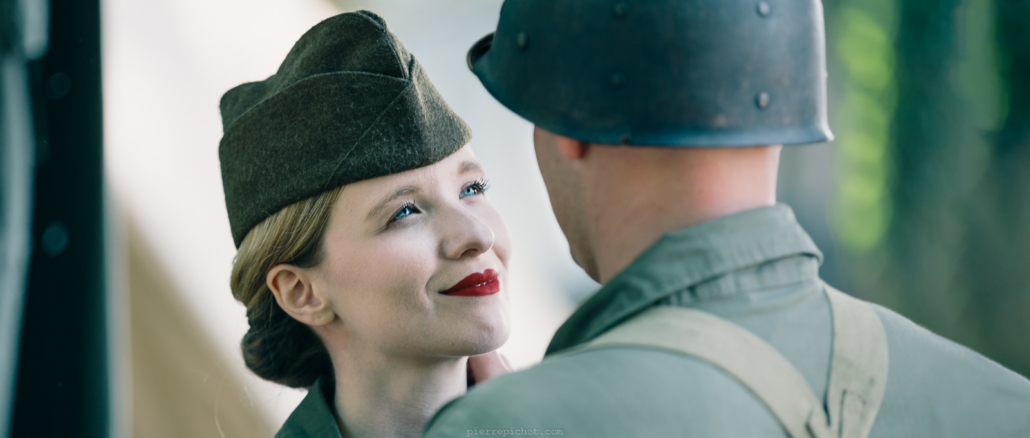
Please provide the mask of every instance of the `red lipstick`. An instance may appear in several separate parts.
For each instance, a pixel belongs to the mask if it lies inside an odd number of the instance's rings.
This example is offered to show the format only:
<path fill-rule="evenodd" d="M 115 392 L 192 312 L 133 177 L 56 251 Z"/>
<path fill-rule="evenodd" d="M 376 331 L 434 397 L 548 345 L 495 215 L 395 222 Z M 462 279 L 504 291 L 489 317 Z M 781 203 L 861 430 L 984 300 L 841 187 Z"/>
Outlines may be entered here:
<path fill-rule="evenodd" d="M 498 272 L 492 269 L 488 269 L 484 271 L 471 274 L 450 288 L 439 293 L 451 296 L 461 296 L 474 297 L 491 295 L 500 291 L 500 284 L 498 280 Z"/>

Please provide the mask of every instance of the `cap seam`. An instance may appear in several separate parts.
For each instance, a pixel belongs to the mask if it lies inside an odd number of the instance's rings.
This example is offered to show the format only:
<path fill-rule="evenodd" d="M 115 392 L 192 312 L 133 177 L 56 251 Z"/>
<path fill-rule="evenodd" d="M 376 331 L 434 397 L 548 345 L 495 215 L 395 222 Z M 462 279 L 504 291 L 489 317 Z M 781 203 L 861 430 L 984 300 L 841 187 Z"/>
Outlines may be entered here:
<path fill-rule="evenodd" d="M 330 73 L 322 73 L 310 76 L 296 82 L 266 97 L 246 110 L 234 119 L 232 123 L 224 127 L 223 134 L 228 133 L 239 121 L 252 112 L 263 106 L 267 102 L 285 92 L 310 80 L 331 76 L 357 75 L 378 77 L 382 78 L 410 83 L 410 78 L 399 78 L 378 73 L 362 72 L 332 72 Z"/>
<path fill-rule="evenodd" d="M 394 44 L 387 44 L 393 53 L 398 64 L 399 69 L 406 75 L 406 79 L 410 80 L 410 75 L 405 66 L 403 61 L 398 53 Z M 389 30 L 374 20 L 363 13 L 358 13 L 362 18 L 370 22 L 380 30 L 380 32 L 388 37 L 393 37 Z M 361 12 L 366 12 L 371 14 L 375 14 L 370 11 L 362 10 Z"/>
<path fill-rule="evenodd" d="M 412 85 L 412 81 L 408 81 L 408 85 L 401 89 L 395 97 L 377 116 L 354 142 L 345 154 L 340 158 L 328 177 L 322 188 L 323 192 L 328 189 L 330 183 L 333 177 L 342 164 L 357 147 L 372 128 L 378 125 L 383 116 L 407 91 Z"/>
<path fill-rule="evenodd" d="M 411 80 L 411 76 L 410 72 L 405 65 L 399 54 L 394 46 L 395 45 L 390 44 L 389 46 L 394 54 L 396 60 L 399 68 L 405 76 L 405 79 Z M 390 36 L 389 33 L 384 30 L 384 33 Z"/>

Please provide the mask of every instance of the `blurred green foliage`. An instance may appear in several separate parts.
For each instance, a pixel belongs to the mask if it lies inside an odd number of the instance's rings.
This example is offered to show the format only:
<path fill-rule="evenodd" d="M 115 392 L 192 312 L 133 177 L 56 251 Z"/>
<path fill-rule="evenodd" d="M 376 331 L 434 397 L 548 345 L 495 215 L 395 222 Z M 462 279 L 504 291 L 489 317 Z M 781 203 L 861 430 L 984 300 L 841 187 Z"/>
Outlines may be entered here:
<path fill-rule="evenodd" d="M 838 137 L 837 182 L 838 186 L 832 218 L 833 225 L 841 245 L 860 254 L 870 250 L 882 241 L 891 217 L 891 208 L 887 186 L 889 126 L 896 107 L 897 93 L 894 77 L 895 54 L 886 20 L 878 19 L 864 8 L 857 5 L 844 5 L 834 17 L 834 24 L 838 32 L 834 52 L 841 65 L 843 76 L 839 121 L 836 127 Z"/>
<path fill-rule="evenodd" d="M 855 294 L 892 308 L 932 330 L 972 348 L 1025 375 L 1030 375 L 1030 0 L 826 0 L 831 82 L 836 98 L 832 113 L 837 142 L 835 194 L 830 217 L 837 245 L 839 273 Z"/>

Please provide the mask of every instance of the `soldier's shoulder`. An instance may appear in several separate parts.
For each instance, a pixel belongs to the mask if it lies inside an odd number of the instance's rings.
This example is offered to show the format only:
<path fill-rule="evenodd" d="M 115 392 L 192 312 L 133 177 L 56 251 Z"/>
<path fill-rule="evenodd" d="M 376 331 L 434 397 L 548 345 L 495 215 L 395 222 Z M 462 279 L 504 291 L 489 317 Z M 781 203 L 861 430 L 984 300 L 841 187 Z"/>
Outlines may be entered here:
<path fill-rule="evenodd" d="M 782 429 L 777 421 L 759 401 L 733 378 L 705 362 L 666 352 L 633 348 L 610 348 L 548 358 L 534 367 L 497 378 L 478 387 L 444 407 L 427 428 L 427 436 L 477 435 L 477 431 L 524 430 L 551 431 L 584 436 L 782 436 Z"/>
<path fill-rule="evenodd" d="M 939 437 L 982 436 L 1030 436 L 1030 383 L 1027 379 L 972 350 L 931 332 L 908 319 L 882 306 L 873 305 L 886 331 L 890 356 L 886 390 L 883 403 L 871 436 L 934 436 Z"/>
<path fill-rule="evenodd" d="M 882 322 L 888 338 L 892 367 L 910 365 L 919 366 L 927 378 L 938 380 L 950 373 L 962 374 L 968 377 L 972 375 L 983 379 L 1003 381 L 1019 386 L 1024 386 L 1030 391 L 1030 381 L 977 352 L 965 346 L 936 334 L 905 317 L 885 307 L 875 304 L 871 304 Z"/>

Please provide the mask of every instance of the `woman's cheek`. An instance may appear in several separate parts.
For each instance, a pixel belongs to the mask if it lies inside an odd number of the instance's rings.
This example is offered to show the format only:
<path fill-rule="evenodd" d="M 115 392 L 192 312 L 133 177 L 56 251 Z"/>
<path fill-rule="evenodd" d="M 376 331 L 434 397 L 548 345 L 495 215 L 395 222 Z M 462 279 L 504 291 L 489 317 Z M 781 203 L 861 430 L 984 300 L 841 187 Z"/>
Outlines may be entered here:
<path fill-rule="evenodd" d="M 493 250 L 499 259 L 503 266 L 507 267 L 512 245 L 512 239 L 511 234 L 506 222 L 498 211 L 492 204 L 488 204 L 487 211 L 483 219 L 493 231 L 495 236 L 494 246 Z"/>
<path fill-rule="evenodd" d="M 415 281 L 412 277 L 417 276 L 420 266 L 428 262 L 423 254 L 425 245 L 410 236 L 390 236 L 386 239 L 378 239 L 362 242 L 354 242 L 338 252 L 340 256 L 333 260 L 334 276 L 339 284 L 346 283 L 349 289 L 374 293 L 378 295 Z"/>
<path fill-rule="evenodd" d="M 423 231 L 422 232 L 400 233 L 383 242 L 370 257 L 379 268 L 380 278 L 385 279 L 393 285 L 393 289 L 422 291 L 433 273 L 434 267 L 438 265 L 436 254 L 437 245 L 425 236 Z"/>

